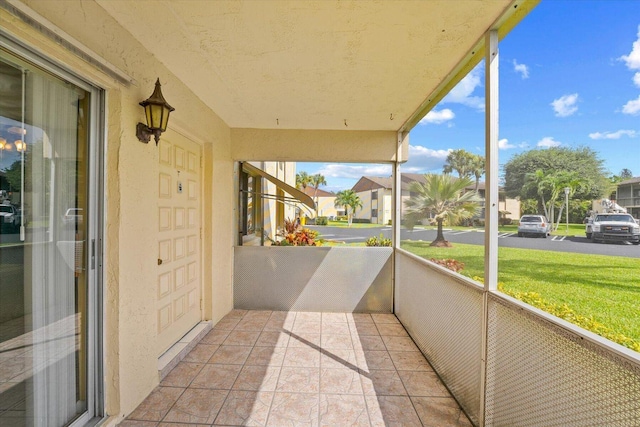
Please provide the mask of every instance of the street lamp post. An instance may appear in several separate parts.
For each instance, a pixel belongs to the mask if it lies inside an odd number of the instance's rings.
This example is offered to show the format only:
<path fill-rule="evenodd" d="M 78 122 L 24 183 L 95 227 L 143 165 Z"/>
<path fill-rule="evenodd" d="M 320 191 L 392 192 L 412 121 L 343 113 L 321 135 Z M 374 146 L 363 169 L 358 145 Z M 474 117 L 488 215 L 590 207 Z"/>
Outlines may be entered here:
<path fill-rule="evenodd" d="M 568 204 L 569 200 L 570 187 L 565 187 L 564 190 L 565 196 L 566 216 L 566 234 L 568 234 L 569 228 L 569 208 Z"/>

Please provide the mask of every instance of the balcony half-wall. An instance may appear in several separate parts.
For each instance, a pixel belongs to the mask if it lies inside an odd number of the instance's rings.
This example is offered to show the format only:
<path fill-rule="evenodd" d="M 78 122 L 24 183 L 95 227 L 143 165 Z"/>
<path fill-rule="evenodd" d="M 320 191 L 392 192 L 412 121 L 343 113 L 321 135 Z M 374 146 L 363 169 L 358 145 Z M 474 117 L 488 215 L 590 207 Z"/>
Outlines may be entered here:
<path fill-rule="evenodd" d="M 238 309 L 261 310 L 347 312 L 392 313 L 392 248 L 388 247 L 359 248 L 355 247 L 289 247 L 269 246 L 261 247 L 241 246 L 234 249 L 234 307 Z"/>

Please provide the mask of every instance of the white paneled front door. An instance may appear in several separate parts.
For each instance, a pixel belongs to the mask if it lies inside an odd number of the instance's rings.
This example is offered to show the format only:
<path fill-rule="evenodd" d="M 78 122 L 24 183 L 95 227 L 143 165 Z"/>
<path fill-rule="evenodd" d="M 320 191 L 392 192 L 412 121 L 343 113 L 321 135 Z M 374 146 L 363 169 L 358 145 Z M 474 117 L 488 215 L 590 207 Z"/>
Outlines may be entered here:
<path fill-rule="evenodd" d="M 199 145 L 174 132 L 168 131 L 162 137 L 159 144 L 158 209 L 158 270 L 156 299 L 158 346 L 158 356 L 167 350 L 201 320 L 201 230 L 200 226 L 201 216 L 201 149 Z"/>

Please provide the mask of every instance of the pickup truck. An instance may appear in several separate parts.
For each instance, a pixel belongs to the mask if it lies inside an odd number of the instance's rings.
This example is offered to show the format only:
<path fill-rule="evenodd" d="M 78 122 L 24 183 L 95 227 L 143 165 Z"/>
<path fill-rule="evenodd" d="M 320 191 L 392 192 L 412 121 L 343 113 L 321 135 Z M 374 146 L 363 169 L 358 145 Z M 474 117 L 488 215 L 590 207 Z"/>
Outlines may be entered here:
<path fill-rule="evenodd" d="M 630 214 L 620 213 L 599 213 L 587 222 L 585 231 L 586 237 L 594 242 L 629 242 L 635 245 L 640 245 L 640 226 Z"/>

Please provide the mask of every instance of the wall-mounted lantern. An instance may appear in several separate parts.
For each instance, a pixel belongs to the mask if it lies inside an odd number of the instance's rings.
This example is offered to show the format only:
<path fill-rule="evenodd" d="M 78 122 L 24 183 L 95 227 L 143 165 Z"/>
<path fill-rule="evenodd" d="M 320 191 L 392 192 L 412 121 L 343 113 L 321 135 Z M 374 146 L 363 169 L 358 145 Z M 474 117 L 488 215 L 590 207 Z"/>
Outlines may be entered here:
<path fill-rule="evenodd" d="M 159 140 L 160 134 L 166 130 L 170 113 L 175 109 L 168 104 L 164 98 L 161 91 L 161 84 L 157 78 L 153 94 L 147 99 L 139 103 L 145 110 L 146 120 L 147 124 L 138 123 L 136 129 L 136 135 L 141 142 L 148 143 L 150 139 L 151 135 L 153 135 L 157 146 Z"/>

